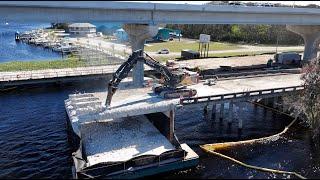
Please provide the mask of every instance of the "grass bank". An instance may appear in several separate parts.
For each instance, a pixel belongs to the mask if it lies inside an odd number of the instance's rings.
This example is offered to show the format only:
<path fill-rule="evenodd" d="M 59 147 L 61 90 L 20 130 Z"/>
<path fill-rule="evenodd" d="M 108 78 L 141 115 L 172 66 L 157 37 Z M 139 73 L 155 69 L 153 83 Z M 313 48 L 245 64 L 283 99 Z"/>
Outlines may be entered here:
<path fill-rule="evenodd" d="M 68 58 L 64 60 L 41 61 L 15 61 L 3 63 L 0 63 L 0 72 L 15 71 L 24 71 L 33 70 L 52 69 L 72 68 L 73 68 L 85 66 L 85 63 L 81 61 L 80 62 L 77 58 L 71 57 Z"/>

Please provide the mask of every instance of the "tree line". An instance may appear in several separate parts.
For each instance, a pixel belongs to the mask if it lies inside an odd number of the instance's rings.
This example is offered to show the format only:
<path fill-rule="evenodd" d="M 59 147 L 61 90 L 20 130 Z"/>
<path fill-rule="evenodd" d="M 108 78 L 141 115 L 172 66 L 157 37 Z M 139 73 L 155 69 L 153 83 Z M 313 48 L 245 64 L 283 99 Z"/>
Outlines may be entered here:
<path fill-rule="evenodd" d="M 237 25 L 239 24 L 230 25 L 220 24 L 222 25 L 199 24 L 174 24 L 170 25 L 166 25 L 167 28 L 180 29 L 182 32 L 183 37 L 187 38 L 198 39 L 200 34 L 207 34 L 211 36 L 211 41 L 223 41 L 237 43 L 235 42 L 270 44 L 291 45 L 300 45 L 304 43 L 303 38 L 297 34 L 294 33 L 286 29 L 285 25 Z"/>

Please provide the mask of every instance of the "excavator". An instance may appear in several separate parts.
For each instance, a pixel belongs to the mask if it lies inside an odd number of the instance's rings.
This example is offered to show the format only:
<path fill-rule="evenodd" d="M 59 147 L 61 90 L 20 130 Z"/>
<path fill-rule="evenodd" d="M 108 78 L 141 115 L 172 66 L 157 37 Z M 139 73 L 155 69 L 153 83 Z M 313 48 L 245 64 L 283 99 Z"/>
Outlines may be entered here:
<path fill-rule="evenodd" d="M 185 97 L 191 97 L 197 95 L 197 90 L 188 88 L 185 86 L 199 82 L 197 78 L 191 78 L 190 74 L 185 71 L 181 70 L 175 71 L 171 70 L 154 59 L 140 49 L 140 50 L 135 51 L 129 56 L 128 60 L 121 65 L 113 75 L 113 77 L 108 84 L 108 91 L 107 98 L 105 103 L 106 107 L 110 107 L 111 102 L 112 98 L 116 91 L 122 79 L 126 78 L 131 69 L 140 61 L 149 66 L 158 72 L 162 74 L 164 80 L 163 84 L 158 84 L 153 87 L 153 91 L 157 94 L 166 99 Z"/>

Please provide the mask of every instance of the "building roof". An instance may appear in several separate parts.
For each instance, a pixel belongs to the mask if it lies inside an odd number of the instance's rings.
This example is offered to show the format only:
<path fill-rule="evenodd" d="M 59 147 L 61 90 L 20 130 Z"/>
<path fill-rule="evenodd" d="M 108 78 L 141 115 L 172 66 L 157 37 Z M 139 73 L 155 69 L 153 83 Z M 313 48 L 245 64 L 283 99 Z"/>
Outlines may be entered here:
<path fill-rule="evenodd" d="M 55 33 L 56 36 L 64 37 L 65 36 L 70 36 L 70 34 L 68 33 Z"/>
<path fill-rule="evenodd" d="M 95 29 L 96 26 L 92 24 L 88 23 L 73 23 L 67 26 L 70 27 L 94 27 Z"/>
<path fill-rule="evenodd" d="M 119 32 L 126 31 L 122 28 L 118 29 L 115 31 Z"/>

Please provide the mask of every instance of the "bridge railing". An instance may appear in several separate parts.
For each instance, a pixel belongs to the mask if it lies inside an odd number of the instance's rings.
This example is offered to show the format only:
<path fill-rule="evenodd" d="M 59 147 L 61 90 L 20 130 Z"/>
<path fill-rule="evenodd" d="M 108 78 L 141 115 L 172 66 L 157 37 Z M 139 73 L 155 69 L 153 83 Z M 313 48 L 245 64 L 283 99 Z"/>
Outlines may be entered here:
<path fill-rule="evenodd" d="M 293 86 L 281 88 L 276 88 L 260 90 L 247 91 L 236 93 L 231 93 L 219 95 L 205 96 L 197 97 L 193 97 L 181 98 L 180 100 L 180 104 L 183 105 L 193 104 L 210 102 L 215 101 L 231 100 L 249 97 L 256 97 L 260 96 L 267 95 L 277 94 L 290 92 L 304 89 L 304 86 L 300 85 L 301 86 Z"/>
<path fill-rule="evenodd" d="M 6 74 L 6 73 L 0 74 L 0 81 L 10 81 L 27 80 L 40 79 L 53 78 L 64 77 L 77 76 L 90 75 L 101 74 L 112 73 L 116 71 L 117 67 L 103 66 L 99 66 L 95 67 L 87 67 L 81 68 L 67 69 L 47 70 L 43 70 L 42 72 L 36 71 L 21 72 L 11 73 Z"/>

